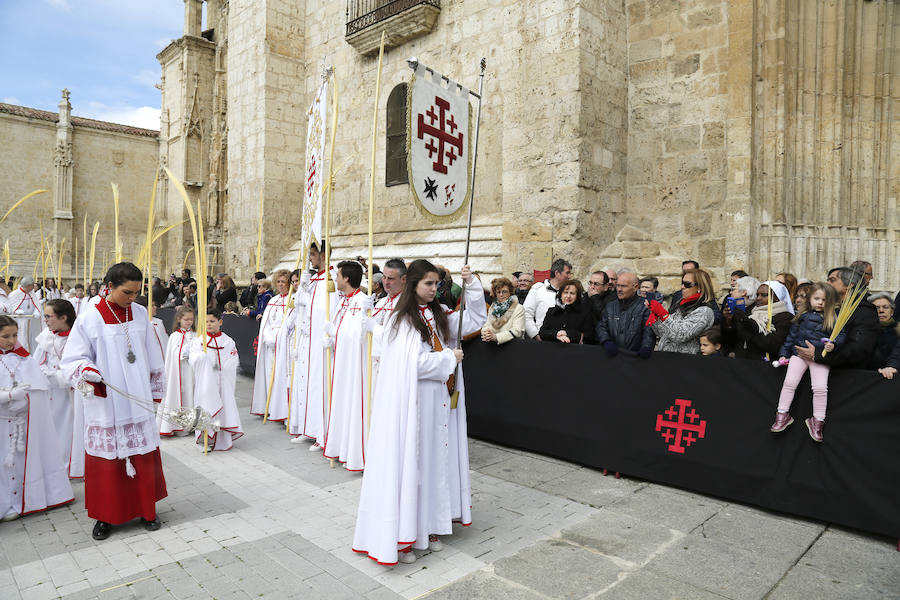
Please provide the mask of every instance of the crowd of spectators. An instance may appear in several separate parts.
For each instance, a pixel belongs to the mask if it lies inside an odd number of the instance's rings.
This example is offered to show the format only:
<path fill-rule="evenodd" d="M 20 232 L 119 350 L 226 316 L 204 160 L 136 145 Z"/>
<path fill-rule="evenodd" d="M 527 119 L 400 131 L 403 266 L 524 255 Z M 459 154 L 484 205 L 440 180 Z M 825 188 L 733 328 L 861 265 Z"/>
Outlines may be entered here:
<path fill-rule="evenodd" d="M 488 322 L 482 331 L 482 341 L 501 344 L 520 338 L 560 343 L 601 345 L 611 358 L 625 352 L 649 360 L 654 350 L 775 362 L 796 355 L 811 362 L 829 366 L 878 370 L 885 378 L 893 378 L 900 369 L 900 328 L 893 316 L 900 294 L 884 291 L 872 292 L 872 265 L 864 260 L 833 268 L 817 282 L 782 271 L 769 279 L 755 277 L 740 269 L 731 273 L 729 287 L 718 293 L 710 273 L 693 260 L 683 261 L 680 286 L 665 296 L 659 288 L 659 278 L 640 275 L 631 269 L 604 269 L 591 272 L 584 283 L 572 277 L 572 265 L 562 258 L 553 261 L 548 278 L 535 284 L 531 273 L 520 272 L 492 281 Z M 836 314 L 851 289 L 869 288 L 839 335 L 830 331 Z M 833 349 L 823 353 L 827 342 Z M 820 300 L 828 300 L 826 309 Z"/>

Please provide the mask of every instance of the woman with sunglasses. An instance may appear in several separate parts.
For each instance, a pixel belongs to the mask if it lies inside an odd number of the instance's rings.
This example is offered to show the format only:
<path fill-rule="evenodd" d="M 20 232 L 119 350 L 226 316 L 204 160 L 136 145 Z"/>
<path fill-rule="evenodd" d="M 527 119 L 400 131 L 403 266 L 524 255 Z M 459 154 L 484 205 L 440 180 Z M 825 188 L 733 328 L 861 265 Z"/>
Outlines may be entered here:
<path fill-rule="evenodd" d="M 644 301 L 652 313 L 647 324 L 652 326 L 654 333 L 660 338 L 655 350 L 683 353 L 698 354 L 700 350 L 699 338 L 703 332 L 714 324 L 714 314 L 708 303 L 715 300 L 715 293 L 709 273 L 702 269 L 685 272 L 682 276 L 682 296 L 678 305 L 674 307 L 671 313 L 655 300 Z"/>

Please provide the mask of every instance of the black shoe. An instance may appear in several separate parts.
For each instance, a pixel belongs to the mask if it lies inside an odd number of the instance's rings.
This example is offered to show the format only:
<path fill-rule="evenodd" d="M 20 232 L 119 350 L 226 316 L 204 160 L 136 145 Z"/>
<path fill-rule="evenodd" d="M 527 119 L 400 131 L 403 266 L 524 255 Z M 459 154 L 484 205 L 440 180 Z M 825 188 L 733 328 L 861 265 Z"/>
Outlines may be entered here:
<path fill-rule="evenodd" d="M 141 521 L 147 531 L 156 531 L 160 529 L 161 523 L 158 518 L 154 518 L 153 520 L 149 521 L 141 517 Z"/>
<path fill-rule="evenodd" d="M 111 530 L 111 524 L 98 520 L 93 528 L 92 536 L 94 540 L 103 540 L 109 537 Z"/>

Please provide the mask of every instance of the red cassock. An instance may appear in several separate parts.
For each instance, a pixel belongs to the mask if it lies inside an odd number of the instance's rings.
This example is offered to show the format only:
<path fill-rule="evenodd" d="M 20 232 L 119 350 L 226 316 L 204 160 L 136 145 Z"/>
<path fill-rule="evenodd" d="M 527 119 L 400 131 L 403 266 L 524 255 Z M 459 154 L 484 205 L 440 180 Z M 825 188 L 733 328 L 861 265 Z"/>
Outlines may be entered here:
<path fill-rule="evenodd" d="M 76 320 L 62 358 L 62 368 L 75 384 L 80 379 L 84 370 L 94 370 L 113 386 L 128 393 L 130 399 L 101 383 L 93 384 L 94 392 L 84 398 L 85 474 L 85 503 L 90 518 L 118 525 L 139 517 L 152 521 L 156 515 L 155 503 L 167 495 L 158 445 L 159 438 L 155 415 L 146 405 L 152 397 L 157 403 L 164 389 L 164 366 L 144 307 L 133 304 L 126 309 L 103 300 Z"/>

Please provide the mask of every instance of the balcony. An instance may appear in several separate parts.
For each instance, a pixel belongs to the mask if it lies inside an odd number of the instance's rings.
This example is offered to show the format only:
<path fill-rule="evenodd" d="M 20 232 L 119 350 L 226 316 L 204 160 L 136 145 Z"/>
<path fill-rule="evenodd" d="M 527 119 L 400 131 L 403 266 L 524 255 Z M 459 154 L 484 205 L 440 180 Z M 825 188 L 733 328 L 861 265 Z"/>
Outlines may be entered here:
<path fill-rule="evenodd" d="M 347 19 L 345 40 L 361 54 L 370 55 L 378 52 L 382 30 L 386 31 L 385 48 L 396 47 L 432 31 L 440 13 L 440 0 L 347 0 Z"/>

